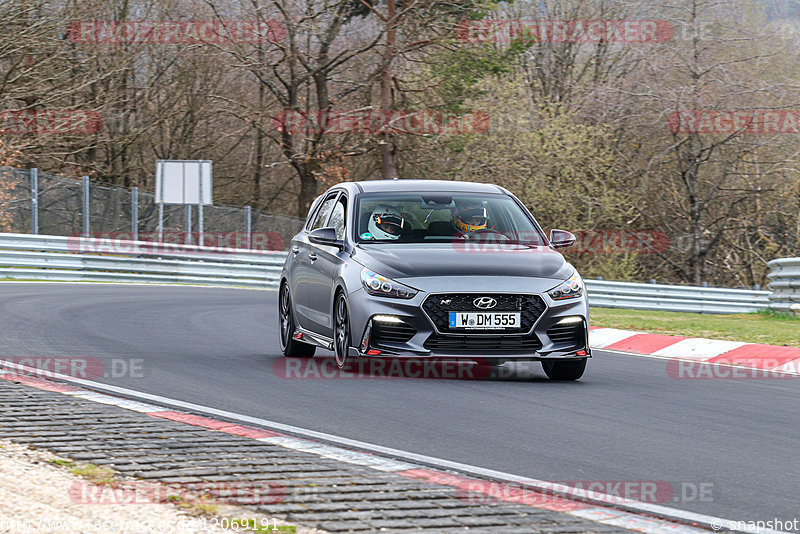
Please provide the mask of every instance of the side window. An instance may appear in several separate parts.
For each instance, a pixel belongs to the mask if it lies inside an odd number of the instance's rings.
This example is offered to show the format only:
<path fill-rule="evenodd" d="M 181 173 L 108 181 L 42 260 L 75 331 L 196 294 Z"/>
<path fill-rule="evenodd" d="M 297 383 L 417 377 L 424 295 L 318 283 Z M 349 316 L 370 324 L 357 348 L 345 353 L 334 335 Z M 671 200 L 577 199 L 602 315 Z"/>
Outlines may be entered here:
<path fill-rule="evenodd" d="M 346 218 L 346 210 L 347 198 L 345 195 L 341 195 L 335 205 L 328 225 L 336 229 L 337 240 L 343 240 L 345 236 Z"/>
<path fill-rule="evenodd" d="M 330 213 L 336 199 L 337 193 L 333 193 L 326 198 L 322 203 L 320 209 L 318 210 L 313 223 L 310 230 L 314 230 L 323 227 Z"/>
<path fill-rule="evenodd" d="M 310 208 L 308 213 L 306 222 L 304 226 L 305 230 L 310 230 L 312 224 L 315 219 L 321 203 L 319 198 L 315 199 Z"/>

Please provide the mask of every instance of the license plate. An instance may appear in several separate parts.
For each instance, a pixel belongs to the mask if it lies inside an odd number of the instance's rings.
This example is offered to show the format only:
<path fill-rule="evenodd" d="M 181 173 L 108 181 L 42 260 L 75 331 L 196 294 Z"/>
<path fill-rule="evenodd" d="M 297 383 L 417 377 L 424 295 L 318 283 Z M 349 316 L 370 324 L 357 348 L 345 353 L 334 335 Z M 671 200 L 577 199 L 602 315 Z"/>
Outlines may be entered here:
<path fill-rule="evenodd" d="M 449 312 L 449 328 L 455 328 L 478 329 L 510 329 L 519 328 L 521 323 L 521 313 L 515 312 Z"/>

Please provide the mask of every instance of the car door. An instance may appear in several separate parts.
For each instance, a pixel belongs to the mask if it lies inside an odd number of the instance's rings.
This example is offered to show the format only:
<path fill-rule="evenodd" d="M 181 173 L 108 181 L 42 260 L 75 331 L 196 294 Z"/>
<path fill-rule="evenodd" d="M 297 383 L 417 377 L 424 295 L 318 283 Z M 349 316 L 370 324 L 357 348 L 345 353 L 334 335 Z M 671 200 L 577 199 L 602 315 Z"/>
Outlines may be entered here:
<path fill-rule="evenodd" d="M 309 321 L 309 329 L 314 332 L 328 337 L 332 337 L 333 327 L 332 315 L 335 277 L 342 262 L 345 253 L 337 247 L 310 243 L 309 248 L 308 293 L 309 303 L 308 317 Z M 329 219 L 324 226 L 336 228 L 337 239 L 344 240 L 347 222 L 347 197 L 346 193 L 341 193 L 334 203 Z"/>
<path fill-rule="evenodd" d="M 311 327 L 309 301 L 309 280 L 317 255 L 311 256 L 314 246 L 308 239 L 308 233 L 312 230 L 323 227 L 329 217 L 339 192 L 329 194 L 320 203 L 309 219 L 308 223 L 302 232 L 293 238 L 290 251 L 293 256 L 289 274 L 295 312 L 295 316 L 300 327 L 307 329 Z"/>

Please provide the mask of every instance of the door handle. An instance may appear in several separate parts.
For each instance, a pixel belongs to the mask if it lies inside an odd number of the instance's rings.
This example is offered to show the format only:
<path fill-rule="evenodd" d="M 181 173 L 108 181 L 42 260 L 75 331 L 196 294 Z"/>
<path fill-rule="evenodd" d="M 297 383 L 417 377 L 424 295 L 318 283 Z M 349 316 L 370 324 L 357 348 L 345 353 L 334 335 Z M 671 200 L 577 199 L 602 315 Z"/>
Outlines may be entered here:
<path fill-rule="evenodd" d="M 315 253 L 311 253 L 310 255 L 309 253 L 309 258 L 312 262 L 316 260 L 317 259 L 317 255 Z"/>
<path fill-rule="evenodd" d="M 300 248 L 297 246 L 293 246 L 291 250 L 292 250 L 292 253 L 296 255 L 297 254 L 300 252 Z"/>

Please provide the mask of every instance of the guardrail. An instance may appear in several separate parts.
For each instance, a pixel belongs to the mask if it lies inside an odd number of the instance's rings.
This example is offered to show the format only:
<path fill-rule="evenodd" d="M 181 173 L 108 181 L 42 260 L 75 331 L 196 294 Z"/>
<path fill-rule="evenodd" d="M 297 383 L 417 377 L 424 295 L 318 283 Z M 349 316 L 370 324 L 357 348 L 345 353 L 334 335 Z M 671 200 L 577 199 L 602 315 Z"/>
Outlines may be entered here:
<path fill-rule="evenodd" d="M 240 249 L 224 249 L 177 244 L 76 237 L 47 236 L 26 234 L 0 234 L 0 278 L 39 280 L 140 282 L 153 283 L 179 283 L 267 288 L 276 288 L 286 253 Z M 599 307 L 724 314 L 753 312 L 770 307 L 770 291 L 765 291 L 619 282 L 599 280 L 585 280 L 590 306 Z M 800 309 L 800 258 L 773 261 L 775 272 L 770 276 L 779 295 L 788 294 Z"/>
<path fill-rule="evenodd" d="M 590 306 L 597 307 L 721 314 L 753 313 L 770 306 L 769 291 L 757 290 L 715 288 L 606 281 L 598 280 L 585 280 Z"/>
<path fill-rule="evenodd" d="M 770 299 L 770 308 L 780 312 L 792 312 L 800 314 L 800 257 L 793 258 L 783 258 L 770 261 L 766 264 L 771 268 L 771 272 L 768 276 L 770 282 L 768 285 L 771 291 Z"/>
<path fill-rule="evenodd" d="M 241 249 L 228 249 L 139 241 L 125 241 L 78 237 L 44 236 L 25 234 L 0 234 L 0 278 L 36 280 L 140 282 L 151 283 L 177 283 L 238 286 L 257 288 L 275 288 L 287 253 Z"/>

